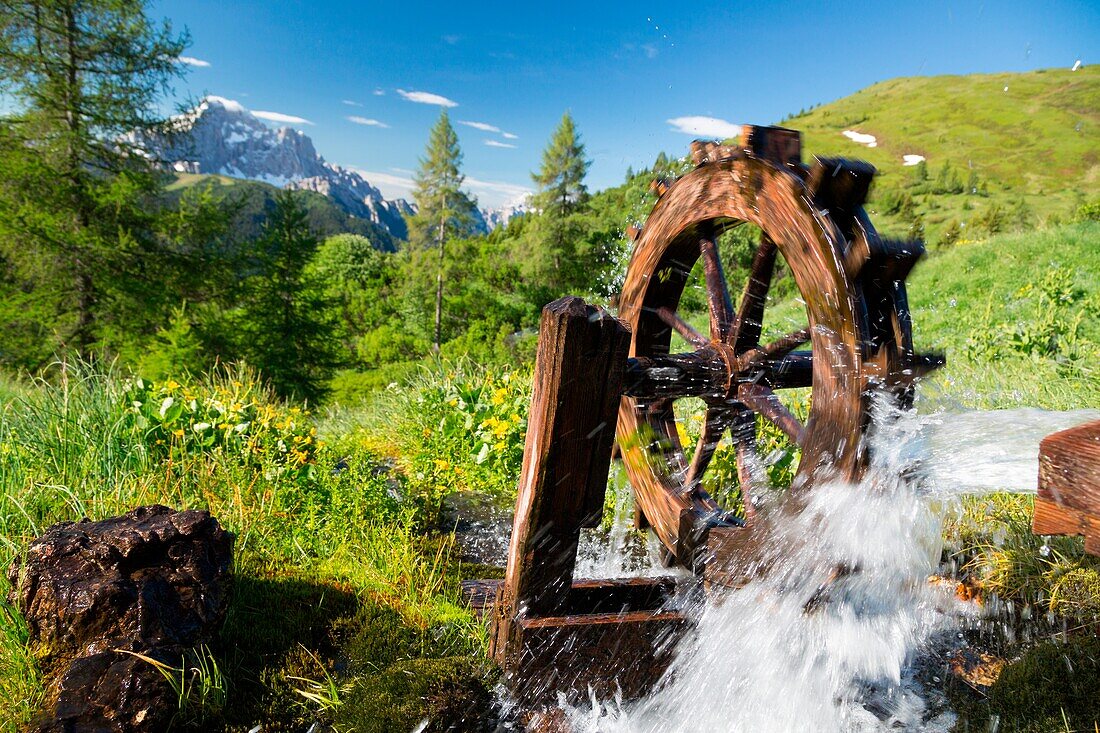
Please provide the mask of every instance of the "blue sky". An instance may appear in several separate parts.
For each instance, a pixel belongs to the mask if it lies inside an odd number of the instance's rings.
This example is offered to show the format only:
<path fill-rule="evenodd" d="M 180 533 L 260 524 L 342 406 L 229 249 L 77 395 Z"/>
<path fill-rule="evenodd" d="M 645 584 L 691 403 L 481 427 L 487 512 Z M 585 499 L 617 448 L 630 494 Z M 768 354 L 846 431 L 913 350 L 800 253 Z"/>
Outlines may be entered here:
<path fill-rule="evenodd" d="M 646 167 L 661 150 L 682 155 L 693 136 L 724 131 L 720 122 L 681 120 L 700 116 L 730 123 L 772 123 L 801 108 L 842 97 L 877 81 L 899 76 L 1029 70 L 1100 61 L 1100 3 L 1096 1 L 964 2 L 669 2 L 420 3 L 274 0 L 158 0 L 151 10 L 192 32 L 191 73 L 176 91 L 198 97 L 206 92 L 237 100 L 248 108 L 300 120 L 292 123 L 312 137 L 319 152 L 332 162 L 362 170 L 389 196 L 402 196 L 443 102 L 460 135 L 469 187 L 484 206 L 496 206 L 523 195 L 542 150 L 565 109 L 573 114 L 593 162 L 587 183 L 595 190 L 620 182 L 628 166 Z"/>

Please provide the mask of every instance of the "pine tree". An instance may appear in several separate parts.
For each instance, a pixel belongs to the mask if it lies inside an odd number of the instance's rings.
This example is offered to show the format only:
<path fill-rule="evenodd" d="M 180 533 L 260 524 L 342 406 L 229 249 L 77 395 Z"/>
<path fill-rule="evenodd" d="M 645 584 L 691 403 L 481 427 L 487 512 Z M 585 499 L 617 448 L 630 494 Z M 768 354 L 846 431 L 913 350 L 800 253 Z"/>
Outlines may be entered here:
<path fill-rule="evenodd" d="M 962 236 L 962 228 L 959 221 L 953 219 L 941 235 L 939 243 L 941 247 L 949 247 L 957 243 Z"/>
<path fill-rule="evenodd" d="M 911 179 L 910 185 L 922 189 L 929 179 L 927 165 L 925 160 L 921 160 L 914 166 Z"/>
<path fill-rule="evenodd" d="M 538 189 L 531 201 L 542 214 L 537 231 L 542 272 L 536 274 L 552 290 L 559 290 L 570 284 L 579 230 L 576 215 L 581 212 L 587 203 L 588 195 L 584 181 L 590 162 L 585 157 L 585 150 L 570 114 L 566 111 L 543 153 L 540 169 L 531 176 Z"/>
<path fill-rule="evenodd" d="M 430 134 L 428 144 L 415 177 L 416 187 L 413 192 L 418 210 L 415 216 L 409 218 L 409 243 L 414 256 L 412 266 L 414 270 L 425 263 L 424 252 L 431 247 L 436 247 L 435 309 L 432 341 L 434 351 L 438 353 L 442 344 L 444 287 L 446 263 L 446 244 L 450 238 L 470 235 L 475 221 L 476 202 L 461 189 L 465 176 L 461 172 L 462 154 L 456 133 L 444 108 Z"/>
<path fill-rule="evenodd" d="M 324 291 L 322 283 L 311 276 L 307 268 L 320 243 L 309 225 L 308 212 L 291 191 L 281 191 L 276 195 L 274 207 L 268 216 L 257 249 L 260 254 L 259 272 L 246 281 L 239 333 L 243 338 L 238 348 L 249 362 L 256 366 L 281 397 L 314 400 L 324 394 L 324 383 L 338 362 L 339 343 L 333 316 L 335 307 Z"/>
<path fill-rule="evenodd" d="M 124 133 L 157 126 L 156 104 L 183 68 L 176 60 L 188 43 L 187 35 L 174 35 L 169 24 L 150 21 L 140 0 L 7 0 L 0 5 L 0 83 L 12 106 L 0 123 L 0 229 L 0 279 L 19 286 L 2 290 L 7 305 L 19 308 L 10 299 L 21 299 L 28 322 L 19 325 L 49 333 L 56 339 L 46 348 L 71 347 L 86 357 L 105 330 L 119 329 L 121 316 L 159 298 L 155 274 L 170 261 L 156 239 L 153 203 L 161 185 L 148 162 L 126 143 Z"/>

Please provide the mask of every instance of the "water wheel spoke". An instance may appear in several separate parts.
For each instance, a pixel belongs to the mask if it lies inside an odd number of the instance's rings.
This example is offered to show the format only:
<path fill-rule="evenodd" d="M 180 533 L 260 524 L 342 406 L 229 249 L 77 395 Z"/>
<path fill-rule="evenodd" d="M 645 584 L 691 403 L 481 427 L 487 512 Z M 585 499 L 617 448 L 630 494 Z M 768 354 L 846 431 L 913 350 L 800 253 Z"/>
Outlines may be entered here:
<path fill-rule="evenodd" d="M 745 514 L 746 524 L 752 525 L 755 515 L 755 507 L 753 501 L 753 491 L 755 480 L 753 473 L 753 466 L 756 459 L 756 427 L 755 414 L 748 409 L 741 406 L 732 416 L 730 422 L 730 432 L 736 448 L 736 459 L 738 483 Z"/>
<path fill-rule="evenodd" d="M 773 360 L 763 360 L 758 363 L 764 375 L 762 381 L 773 389 L 788 389 L 810 387 L 813 382 L 813 356 L 811 351 L 793 351 L 780 358 Z"/>
<path fill-rule="evenodd" d="M 701 238 L 700 243 L 710 314 L 711 339 L 721 341 L 728 338 L 733 328 L 734 318 L 734 310 L 721 263 L 717 244 L 714 238 L 708 236 Z"/>
<path fill-rule="evenodd" d="M 662 398 L 650 402 L 647 408 L 651 424 L 658 440 L 667 447 L 666 457 L 676 470 L 684 471 L 683 449 L 677 428 L 672 398 Z"/>
<path fill-rule="evenodd" d="M 726 428 L 728 420 L 728 412 L 725 408 L 713 407 L 707 410 L 702 433 L 688 470 L 685 482 L 685 489 L 694 492 L 700 484 Z"/>
<path fill-rule="evenodd" d="M 766 301 L 774 271 L 777 249 L 775 243 L 765 234 L 762 238 L 753 260 L 750 273 L 739 306 L 736 318 L 736 337 L 734 345 L 736 354 L 757 347 L 760 339 Z"/>
<path fill-rule="evenodd" d="M 697 331 L 674 311 L 666 307 L 661 307 L 656 311 L 661 320 L 676 331 L 683 339 L 695 347 L 700 348 L 704 346 L 708 343 L 708 339 Z"/>
<path fill-rule="evenodd" d="M 749 408 L 774 424 L 783 432 L 797 445 L 801 445 L 804 428 L 802 424 L 779 399 L 772 389 L 764 385 L 756 383 L 744 383 L 738 387 L 738 399 Z"/>
<path fill-rule="evenodd" d="M 758 351 L 764 359 L 775 360 L 784 358 L 796 348 L 806 342 L 810 339 L 810 329 L 808 327 L 792 332 L 759 348 Z"/>

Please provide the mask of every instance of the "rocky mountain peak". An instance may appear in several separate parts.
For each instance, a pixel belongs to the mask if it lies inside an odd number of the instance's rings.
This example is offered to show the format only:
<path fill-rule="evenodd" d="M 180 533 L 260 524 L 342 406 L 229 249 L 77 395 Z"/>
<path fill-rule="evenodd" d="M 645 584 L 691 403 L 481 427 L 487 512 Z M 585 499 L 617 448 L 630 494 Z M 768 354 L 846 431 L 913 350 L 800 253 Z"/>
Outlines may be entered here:
<path fill-rule="evenodd" d="M 216 174 L 261 181 L 280 187 L 309 190 L 326 195 L 351 215 L 369 220 L 383 227 L 399 239 L 408 234 L 402 214 L 413 211 L 404 199 L 388 200 L 358 172 L 328 163 L 317 152 L 311 139 L 304 133 L 291 127 L 272 128 L 236 101 L 209 95 L 197 107 L 171 120 L 170 134 L 133 134 L 130 141 L 138 144 L 152 157 L 174 170 L 181 172 Z"/>

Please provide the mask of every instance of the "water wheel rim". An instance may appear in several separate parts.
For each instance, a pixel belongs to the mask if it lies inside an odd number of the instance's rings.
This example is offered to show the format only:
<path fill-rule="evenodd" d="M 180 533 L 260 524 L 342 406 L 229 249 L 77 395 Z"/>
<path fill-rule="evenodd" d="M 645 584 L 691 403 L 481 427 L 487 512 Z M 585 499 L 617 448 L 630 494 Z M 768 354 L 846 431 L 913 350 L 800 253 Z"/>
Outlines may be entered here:
<path fill-rule="evenodd" d="M 811 388 L 812 400 L 796 483 L 803 482 L 812 474 L 830 474 L 849 479 L 857 474 L 860 461 L 860 441 L 865 415 L 861 374 L 861 347 L 865 334 L 866 310 L 844 269 L 843 258 L 846 240 L 827 213 L 815 206 L 801 177 L 786 166 L 747 156 L 704 165 L 686 174 L 660 197 L 635 244 L 619 301 L 619 316 L 632 327 L 631 357 L 667 353 L 672 334 L 667 324 L 656 315 L 658 308 L 677 306 L 692 265 L 700 258 L 698 239 L 707 227 L 712 235 L 740 222 L 755 224 L 772 240 L 787 263 L 806 306 L 814 357 Z M 624 396 L 618 419 L 618 435 L 626 469 L 642 512 L 663 544 L 684 564 L 694 565 L 711 526 L 717 505 L 685 493 L 682 479 L 653 466 L 639 434 L 655 424 L 636 398 Z"/>

